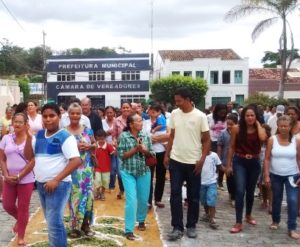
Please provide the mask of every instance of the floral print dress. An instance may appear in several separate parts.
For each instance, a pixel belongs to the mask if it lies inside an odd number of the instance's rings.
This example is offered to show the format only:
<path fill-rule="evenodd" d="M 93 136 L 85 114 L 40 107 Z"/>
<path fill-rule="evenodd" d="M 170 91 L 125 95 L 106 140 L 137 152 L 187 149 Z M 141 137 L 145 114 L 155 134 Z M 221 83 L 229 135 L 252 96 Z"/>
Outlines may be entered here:
<path fill-rule="evenodd" d="M 80 157 L 83 161 L 81 165 L 71 174 L 72 178 L 72 188 L 69 200 L 70 216 L 70 225 L 72 229 L 80 230 L 84 219 L 91 224 L 93 223 L 93 204 L 94 200 L 93 191 L 93 167 L 92 162 L 91 155 L 90 151 L 80 151 Z M 93 132 L 90 128 L 85 127 L 82 133 L 78 135 L 74 135 L 78 143 L 83 142 L 91 143 L 91 136 L 93 136 Z"/>

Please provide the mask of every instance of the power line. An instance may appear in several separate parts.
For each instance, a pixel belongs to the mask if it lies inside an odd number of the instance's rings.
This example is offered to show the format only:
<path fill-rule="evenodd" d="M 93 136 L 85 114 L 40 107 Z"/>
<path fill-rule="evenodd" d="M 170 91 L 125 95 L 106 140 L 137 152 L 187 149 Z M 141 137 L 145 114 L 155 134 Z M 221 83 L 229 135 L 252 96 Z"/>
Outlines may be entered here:
<path fill-rule="evenodd" d="M 10 15 L 15 21 L 22 30 L 25 31 L 24 27 L 23 27 L 16 17 L 10 10 L 4 1 L 5 0 L 0 0 L 7 11 Z"/>

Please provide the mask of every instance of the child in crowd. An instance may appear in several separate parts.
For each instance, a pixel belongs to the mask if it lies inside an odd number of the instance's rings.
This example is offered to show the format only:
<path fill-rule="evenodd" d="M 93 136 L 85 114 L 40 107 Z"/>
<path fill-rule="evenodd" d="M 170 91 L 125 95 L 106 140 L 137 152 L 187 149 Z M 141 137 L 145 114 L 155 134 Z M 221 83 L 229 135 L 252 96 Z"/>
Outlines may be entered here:
<path fill-rule="evenodd" d="M 152 117 L 156 118 L 155 119 L 154 123 L 152 120 L 151 130 L 151 133 L 154 133 L 159 131 L 161 132 L 165 132 L 167 129 L 166 117 L 164 116 L 163 111 L 160 105 L 157 104 L 157 105 L 150 106 L 149 110 L 152 110 Z"/>
<path fill-rule="evenodd" d="M 95 199 L 105 200 L 105 190 L 108 189 L 109 185 L 110 178 L 111 164 L 111 155 L 115 153 L 115 148 L 110 144 L 106 142 L 106 132 L 103 130 L 98 130 L 96 133 L 95 137 L 97 142 L 97 147 L 95 151 L 96 161 L 97 159 L 97 164 L 95 168 L 95 176 L 94 185 L 96 193 L 95 194 Z"/>
<path fill-rule="evenodd" d="M 271 187 L 265 185 L 263 177 L 263 170 L 262 168 L 261 173 L 259 180 L 259 185 L 260 193 L 262 196 L 262 202 L 261 207 L 264 209 L 268 209 L 268 212 L 271 213 L 272 209 L 272 194 Z M 261 167 L 263 167 L 264 157 L 265 159 L 265 152 L 268 139 L 262 145 L 260 156 Z M 268 138 L 271 136 L 271 128 L 269 125 L 265 124 L 262 125 L 262 126 L 266 131 Z"/>
<path fill-rule="evenodd" d="M 226 124 L 227 128 L 221 131 L 221 133 L 218 139 L 217 146 L 217 152 L 222 162 L 222 166 L 219 168 L 225 171 L 225 169 L 227 161 L 227 155 L 229 147 L 230 141 L 230 137 L 233 126 L 237 124 L 238 120 L 238 119 L 236 115 L 237 114 L 229 113 L 226 118 Z M 229 176 L 227 176 L 226 181 L 230 199 L 231 205 L 233 208 L 235 205 L 235 184 L 233 175 Z"/>
<path fill-rule="evenodd" d="M 203 221 L 208 221 L 211 228 L 213 229 L 217 229 L 218 225 L 215 220 L 215 212 L 217 197 L 217 180 L 218 176 L 217 174 L 220 164 L 221 166 L 221 161 L 218 156 L 215 152 L 210 152 L 208 156 L 206 158 L 202 169 L 201 176 L 201 184 L 200 197 L 201 203 L 204 207 L 205 211 L 205 215 L 202 218 Z"/>

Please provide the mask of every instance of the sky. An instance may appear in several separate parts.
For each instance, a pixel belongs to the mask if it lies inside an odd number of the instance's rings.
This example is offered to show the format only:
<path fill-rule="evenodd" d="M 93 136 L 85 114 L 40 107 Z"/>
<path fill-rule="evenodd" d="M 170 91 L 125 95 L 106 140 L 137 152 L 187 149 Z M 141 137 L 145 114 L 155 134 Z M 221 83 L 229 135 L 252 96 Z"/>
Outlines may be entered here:
<path fill-rule="evenodd" d="M 260 61 L 266 50 L 277 51 L 279 46 L 279 38 L 281 31 L 280 22 L 266 30 L 253 42 L 251 38 L 251 32 L 259 21 L 268 18 L 266 14 L 260 14 L 230 22 L 224 20 L 224 15 L 233 7 L 241 3 L 241 0 L 153 0 L 153 42 L 151 42 L 151 0 L 23 0 L 0 0 L 0 40 L 7 39 L 15 45 L 26 48 L 34 47 L 42 44 L 43 40 L 42 31 L 46 33 L 45 42 L 53 51 L 60 51 L 70 48 L 100 48 L 104 46 L 115 48 L 121 46 L 134 53 L 147 53 L 152 50 L 156 55 L 158 50 L 171 49 L 222 49 L 231 48 L 243 58 L 249 58 L 249 64 L 250 68 L 262 67 Z M 289 20 L 294 34 L 295 48 L 300 48 L 300 30 L 298 24 L 300 20 L 300 12 L 298 8 Z M 8 7 L 14 18 L 8 12 L 4 5 Z"/>

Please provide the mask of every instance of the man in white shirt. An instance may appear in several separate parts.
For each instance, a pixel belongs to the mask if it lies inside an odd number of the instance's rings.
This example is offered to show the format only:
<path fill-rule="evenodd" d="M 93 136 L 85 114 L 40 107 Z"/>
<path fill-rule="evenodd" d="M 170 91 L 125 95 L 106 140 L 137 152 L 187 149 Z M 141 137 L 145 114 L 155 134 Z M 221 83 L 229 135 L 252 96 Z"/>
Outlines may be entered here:
<path fill-rule="evenodd" d="M 164 160 L 164 165 L 169 168 L 171 179 L 171 194 L 170 201 L 173 231 L 168 234 L 170 242 L 182 238 L 184 229 L 183 221 L 182 198 L 182 185 L 185 180 L 187 183 L 188 207 L 187 223 L 186 225 L 187 231 L 188 238 L 197 238 L 196 227 L 199 216 L 199 198 L 201 182 L 201 170 L 206 157 L 210 150 L 210 139 L 208 123 L 206 115 L 199 110 L 193 107 L 192 98 L 192 94 L 187 88 L 181 88 L 176 90 L 175 95 L 175 102 L 178 109 L 173 110 L 170 117 L 169 125 L 171 132 Z"/>
<path fill-rule="evenodd" d="M 285 110 L 285 107 L 282 105 L 277 105 L 276 109 L 276 113 L 272 116 L 269 118 L 267 123 L 271 128 L 271 135 L 275 135 L 277 130 L 277 121 L 278 117 L 279 117 L 284 114 Z"/>

